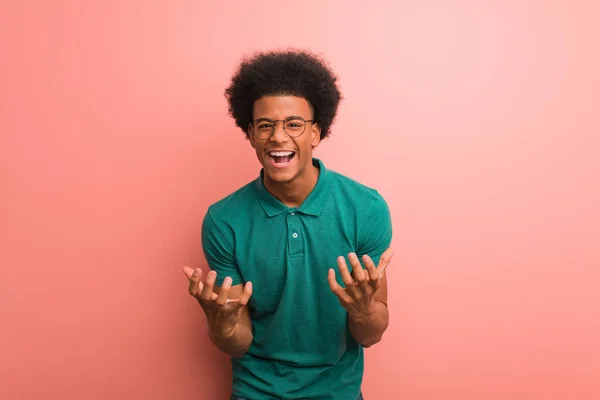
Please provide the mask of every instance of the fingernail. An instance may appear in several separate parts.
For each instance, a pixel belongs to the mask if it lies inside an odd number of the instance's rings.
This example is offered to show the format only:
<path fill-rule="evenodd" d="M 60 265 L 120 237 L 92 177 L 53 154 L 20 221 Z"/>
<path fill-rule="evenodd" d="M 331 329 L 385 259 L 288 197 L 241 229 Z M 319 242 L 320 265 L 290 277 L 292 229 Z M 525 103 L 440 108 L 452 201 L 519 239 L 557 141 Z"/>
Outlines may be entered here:
<path fill-rule="evenodd" d="M 225 278 L 223 283 L 228 285 L 231 284 L 232 280 L 232 278 L 230 278 L 229 276 Z"/>
<path fill-rule="evenodd" d="M 357 255 L 353 252 L 352 251 L 349 255 L 349 257 L 353 259 L 357 259 Z"/>
<path fill-rule="evenodd" d="M 201 269 L 197 268 L 195 269 L 193 274 L 196 276 L 200 274 L 200 270 Z"/>

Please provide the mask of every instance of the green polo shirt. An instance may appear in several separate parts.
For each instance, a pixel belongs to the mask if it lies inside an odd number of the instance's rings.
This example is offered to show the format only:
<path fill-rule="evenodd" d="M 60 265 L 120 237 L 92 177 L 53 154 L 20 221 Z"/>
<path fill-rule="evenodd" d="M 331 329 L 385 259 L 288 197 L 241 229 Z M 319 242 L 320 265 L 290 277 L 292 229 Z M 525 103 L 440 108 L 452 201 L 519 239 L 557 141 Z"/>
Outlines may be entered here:
<path fill-rule="evenodd" d="M 378 192 L 336 172 L 326 169 L 321 159 L 314 159 L 312 163 L 320 169 L 318 183 L 299 208 L 289 208 L 270 194 L 263 185 L 263 169 L 257 179 L 209 207 L 202 226 L 202 246 L 209 266 L 217 272 L 217 286 L 227 275 L 233 279 L 233 285 L 251 281 L 253 285 L 253 294 L 248 305 L 253 331 L 253 343 L 244 357 L 232 359 L 233 394 L 249 400 L 284 399 L 355 400 L 360 393 L 364 364 L 363 348 L 354 339 L 349 330 L 346 312 L 330 289 L 327 280 L 328 269 L 334 267 L 339 285 L 344 286 L 337 268 L 336 257 L 355 251 L 359 257 L 368 253 L 376 264 L 384 250 L 390 246 L 392 231 L 388 205 Z"/>

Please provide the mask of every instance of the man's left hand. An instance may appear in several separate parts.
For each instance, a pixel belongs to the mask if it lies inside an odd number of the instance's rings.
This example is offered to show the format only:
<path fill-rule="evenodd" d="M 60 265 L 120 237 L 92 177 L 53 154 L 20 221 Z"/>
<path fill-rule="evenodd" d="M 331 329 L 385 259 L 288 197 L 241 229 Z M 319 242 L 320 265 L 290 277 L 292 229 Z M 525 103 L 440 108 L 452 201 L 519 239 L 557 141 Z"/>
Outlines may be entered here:
<path fill-rule="evenodd" d="M 342 306 L 348 313 L 350 317 L 356 320 L 368 320 L 372 314 L 375 301 L 375 295 L 380 286 L 380 280 L 384 270 L 388 266 L 393 254 L 393 250 L 389 247 L 380 257 L 379 265 L 376 268 L 371 258 L 367 254 L 362 257 L 366 270 L 363 269 L 356 254 L 354 253 L 349 253 L 348 258 L 352 266 L 352 273 L 350 273 L 344 257 L 340 256 L 337 260 L 338 266 L 345 288 L 343 288 L 337 283 L 334 268 L 330 269 L 328 273 L 328 279 L 329 285 L 332 291 L 338 298 Z"/>

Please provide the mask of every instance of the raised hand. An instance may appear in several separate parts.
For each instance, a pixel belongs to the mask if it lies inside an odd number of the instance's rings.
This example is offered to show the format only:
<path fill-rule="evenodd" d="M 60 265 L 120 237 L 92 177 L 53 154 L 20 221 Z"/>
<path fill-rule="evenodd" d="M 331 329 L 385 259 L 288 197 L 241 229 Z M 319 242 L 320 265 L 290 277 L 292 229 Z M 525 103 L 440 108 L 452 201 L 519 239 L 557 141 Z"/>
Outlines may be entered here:
<path fill-rule="evenodd" d="M 359 319 L 370 314 L 372 312 L 375 299 L 375 295 L 380 286 L 380 280 L 384 270 L 388 265 L 393 255 L 393 250 L 389 247 L 380 257 L 379 265 L 376 268 L 371 258 L 366 254 L 362 258 L 367 270 L 363 269 L 356 254 L 354 253 L 349 253 L 348 257 L 352 266 L 352 274 L 350 273 L 345 260 L 344 256 L 339 256 L 337 260 L 338 266 L 345 288 L 343 288 L 337 283 L 334 268 L 330 269 L 328 273 L 328 281 L 331 290 L 338 298 L 343 308 L 353 317 Z"/>
<path fill-rule="evenodd" d="M 250 281 L 246 283 L 241 294 L 238 298 L 230 299 L 228 297 L 230 292 L 232 281 L 231 277 L 226 277 L 217 294 L 213 290 L 217 275 L 216 271 L 210 271 L 207 276 L 206 281 L 202 283 L 202 270 L 198 268 L 194 270 L 189 267 L 184 267 L 183 270 L 189 280 L 189 294 L 196 298 L 199 303 L 206 314 L 209 328 L 212 333 L 222 339 L 226 339 L 232 336 L 235 332 L 236 327 L 240 320 L 242 313 L 248 302 L 252 294 L 252 285 Z"/>

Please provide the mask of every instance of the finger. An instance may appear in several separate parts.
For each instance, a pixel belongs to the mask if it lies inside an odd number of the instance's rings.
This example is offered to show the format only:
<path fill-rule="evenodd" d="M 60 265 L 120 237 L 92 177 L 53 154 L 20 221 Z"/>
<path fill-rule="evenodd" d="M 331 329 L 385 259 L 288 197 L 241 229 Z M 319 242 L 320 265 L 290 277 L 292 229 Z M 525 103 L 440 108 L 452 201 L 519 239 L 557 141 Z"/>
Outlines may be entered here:
<path fill-rule="evenodd" d="M 328 271 L 328 275 L 327 277 L 329 286 L 332 292 L 334 292 L 337 296 L 339 293 L 342 289 L 337 282 L 335 278 L 335 272 L 331 267 Z"/>
<path fill-rule="evenodd" d="M 377 269 L 379 278 L 381 276 L 389 264 L 394 253 L 393 249 L 390 247 L 381 255 L 379 263 Z"/>
<path fill-rule="evenodd" d="M 229 293 L 229 291 L 231 287 L 232 280 L 229 276 L 224 279 L 224 280 L 219 291 L 219 293 L 215 302 L 219 305 L 224 305 L 227 301 Z"/>
<path fill-rule="evenodd" d="M 195 297 L 197 297 L 203 287 L 201 281 L 202 273 L 202 269 L 197 268 L 189 274 L 189 294 Z M 184 271 L 188 276 L 189 271 Z M 192 269 L 188 267 L 190 270 Z"/>
<path fill-rule="evenodd" d="M 337 282 L 335 278 L 335 271 L 331 268 L 328 272 L 328 280 L 329 286 L 332 292 L 337 296 L 340 301 L 347 303 L 351 302 L 352 298 L 348 294 Z"/>
<path fill-rule="evenodd" d="M 367 272 L 371 281 L 377 281 L 379 278 L 378 272 L 376 267 L 373 261 L 369 256 L 365 254 L 362 258 L 364 263 L 366 267 Z"/>
<path fill-rule="evenodd" d="M 367 255 L 363 255 L 363 261 L 365 264 L 367 269 L 367 273 L 369 276 L 369 284 L 375 292 L 380 288 L 380 278 L 378 274 L 377 270 L 372 259 Z"/>
<path fill-rule="evenodd" d="M 209 300 L 213 298 L 213 289 L 217 274 L 215 271 L 210 271 L 207 276 L 204 286 L 200 294 L 200 298 L 204 300 Z"/>
<path fill-rule="evenodd" d="M 186 275 L 188 279 L 192 279 L 191 278 L 195 270 L 188 266 L 184 266 L 183 269 L 184 274 Z"/>
<path fill-rule="evenodd" d="M 238 301 L 241 306 L 246 306 L 252 294 L 252 283 L 250 282 L 246 282 L 243 292 Z"/>
<path fill-rule="evenodd" d="M 341 276 L 346 288 L 351 290 L 354 287 L 355 283 L 349 272 L 345 259 L 342 255 L 337 258 L 338 268 L 340 271 Z"/>
<path fill-rule="evenodd" d="M 366 282 L 366 281 L 368 277 L 363 270 L 362 266 L 357 256 L 354 252 L 350 252 L 352 253 L 349 253 L 348 257 L 352 266 L 352 276 L 357 283 L 361 283 Z"/>

